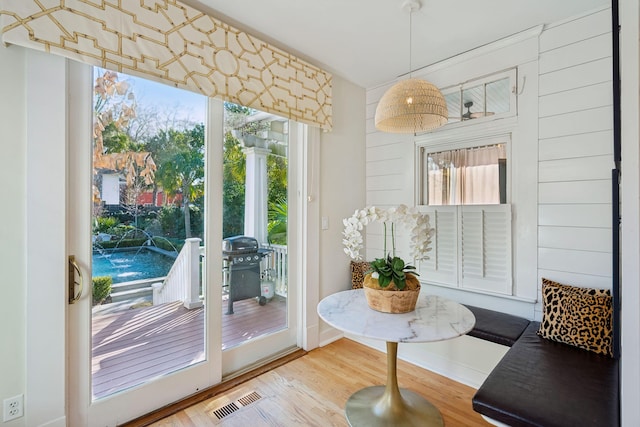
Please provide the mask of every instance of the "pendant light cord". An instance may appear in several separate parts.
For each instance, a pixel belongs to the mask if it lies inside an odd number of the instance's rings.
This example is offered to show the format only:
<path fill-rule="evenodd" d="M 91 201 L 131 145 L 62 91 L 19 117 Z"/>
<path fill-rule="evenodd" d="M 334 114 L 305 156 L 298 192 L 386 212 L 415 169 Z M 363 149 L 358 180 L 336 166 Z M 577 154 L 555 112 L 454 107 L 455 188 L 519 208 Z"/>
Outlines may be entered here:
<path fill-rule="evenodd" d="M 409 74 L 409 78 L 412 78 L 412 22 L 413 8 L 411 8 L 409 12 L 410 17 L 409 22 L 410 20 L 409 27 Z"/>

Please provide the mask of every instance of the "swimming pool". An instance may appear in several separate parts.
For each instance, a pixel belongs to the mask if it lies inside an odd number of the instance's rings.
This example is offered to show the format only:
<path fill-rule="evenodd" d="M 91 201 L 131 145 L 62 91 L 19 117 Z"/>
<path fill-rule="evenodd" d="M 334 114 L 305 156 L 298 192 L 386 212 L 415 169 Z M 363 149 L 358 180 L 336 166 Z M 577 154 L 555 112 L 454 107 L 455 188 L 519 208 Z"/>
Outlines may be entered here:
<path fill-rule="evenodd" d="M 93 252 L 93 260 L 92 277 L 103 276 L 111 276 L 114 284 L 130 281 L 160 277 L 166 276 L 174 262 L 175 258 L 144 248 L 137 248 L 130 250 Z"/>

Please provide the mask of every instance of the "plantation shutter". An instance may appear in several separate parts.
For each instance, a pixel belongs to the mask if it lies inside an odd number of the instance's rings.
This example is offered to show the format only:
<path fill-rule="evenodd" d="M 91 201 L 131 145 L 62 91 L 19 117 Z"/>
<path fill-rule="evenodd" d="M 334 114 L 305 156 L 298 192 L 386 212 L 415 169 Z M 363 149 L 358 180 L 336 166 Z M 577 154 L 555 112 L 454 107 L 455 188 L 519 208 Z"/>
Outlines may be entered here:
<path fill-rule="evenodd" d="M 429 213 L 431 225 L 434 229 L 430 259 L 420 262 L 421 280 L 431 283 L 463 289 L 511 295 L 512 291 L 511 216 L 511 206 L 506 204 L 498 205 L 434 206 L 423 207 L 424 212 Z"/>
<path fill-rule="evenodd" d="M 459 226 L 461 236 L 460 265 L 460 287 L 505 294 L 511 294 L 512 285 L 511 262 L 511 216 L 510 205 L 492 205 L 488 206 L 460 206 Z"/>
<path fill-rule="evenodd" d="M 456 285 L 458 272 L 457 263 L 458 242 L 457 231 L 457 206 L 439 206 L 437 207 L 430 207 L 426 209 L 430 217 L 430 223 L 435 232 L 432 238 L 432 249 L 429 253 L 429 259 L 420 262 L 420 273 L 423 279 L 432 282 L 448 285 Z"/>

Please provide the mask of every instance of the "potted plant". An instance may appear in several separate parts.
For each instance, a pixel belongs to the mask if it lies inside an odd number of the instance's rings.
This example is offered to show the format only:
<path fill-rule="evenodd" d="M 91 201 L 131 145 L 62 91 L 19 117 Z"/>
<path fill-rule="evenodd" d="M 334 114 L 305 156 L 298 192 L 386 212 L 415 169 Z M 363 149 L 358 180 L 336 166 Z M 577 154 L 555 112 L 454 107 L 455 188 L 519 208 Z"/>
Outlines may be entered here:
<path fill-rule="evenodd" d="M 400 313 L 413 311 L 420 291 L 420 286 L 414 266 L 406 263 L 402 258 L 396 256 L 395 233 L 396 225 L 402 225 L 410 229 L 411 237 L 411 255 L 414 260 L 428 259 L 427 253 L 431 250 L 431 237 L 434 231 L 430 227 L 428 215 L 405 205 L 386 209 L 368 207 L 362 210 L 356 210 L 352 216 L 343 220 L 345 228 L 343 232 L 345 249 L 345 253 L 355 260 L 362 260 L 360 253 L 363 241 L 361 232 L 367 224 L 377 221 L 383 222 L 384 232 L 384 254 L 382 258 L 378 258 L 370 263 L 372 269 L 365 275 L 364 284 L 365 296 L 370 307 L 379 311 L 394 313 Z M 390 227 L 391 241 L 391 252 L 387 253 L 387 233 Z"/>

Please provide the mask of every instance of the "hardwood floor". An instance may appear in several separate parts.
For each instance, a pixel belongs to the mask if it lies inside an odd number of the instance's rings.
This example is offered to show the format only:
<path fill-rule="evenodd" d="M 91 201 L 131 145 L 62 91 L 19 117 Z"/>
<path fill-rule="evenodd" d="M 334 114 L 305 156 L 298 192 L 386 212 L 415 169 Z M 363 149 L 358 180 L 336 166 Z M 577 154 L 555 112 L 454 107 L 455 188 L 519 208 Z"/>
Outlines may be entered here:
<path fill-rule="evenodd" d="M 198 403 L 150 425 L 156 427 L 195 427 L 218 426 L 258 427 L 267 426 L 348 426 L 344 413 L 345 403 L 351 394 L 364 387 L 384 384 L 386 377 L 386 354 L 346 339 L 342 339 L 322 348 L 316 349 L 301 357 L 260 375 L 205 401 Z M 465 427 L 490 426 L 471 407 L 471 399 L 476 390 L 403 361 L 398 361 L 398 381 L 401 388 L 407 388 L 424 396 L 440 410 L 446 427 L 460 426 Z M 239 409 L 233 410 L 233 404 Z"/>

